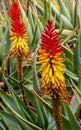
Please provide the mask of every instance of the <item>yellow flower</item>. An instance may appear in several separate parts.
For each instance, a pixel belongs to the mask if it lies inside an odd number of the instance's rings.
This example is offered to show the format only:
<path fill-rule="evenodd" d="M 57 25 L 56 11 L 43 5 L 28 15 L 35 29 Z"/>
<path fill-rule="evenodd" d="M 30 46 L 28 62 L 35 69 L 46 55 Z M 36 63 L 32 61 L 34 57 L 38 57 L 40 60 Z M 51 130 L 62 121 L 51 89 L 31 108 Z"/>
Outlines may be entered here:
<path fill-rule="evenodd" d="M 12 4 L 10 12 L 11 21 L 12 27 L 11 25 L 12 34 L 10 34 L 11 38 L 10 39 L 12 42 L 11 49 L 9 53 L 9 54 L 11 57 L 15 57 L 21 59 L 27 59 L 29 56 L 29 50 L 27 42 L 28 36 L 26 33 L 26 29 L 24 24 L 25 23 L 21 22 L 20 15 L 20 11 L 18 3 L 13 1 Z"/>
<path fill-rule="evenodd" d="M 25 35 L 24 37 L 18 36 L 15 34 L 11 34 L 10 37 L 11 35 L 10 41 L 11 39 L 12 43 L 11 49 L 9 53 L 10 56 L 15 57 L 19 57 L 21 59 L 25 59 L 29 57 L 29 50 L 27 42 L 27 36 Z"/>
<path fill-rule="evenodd" d="M 61 56 L 63 52 L 61 48 L 61 45 L 59 41 L 58 36 L 55 30 L 54 26 L 53 26 L 51 21 L 48 21 L 47 28 L 45 28 L 42 34 L 42 38 L 41 45 L 42 49 L 38 51 L 39 55 L 38 56 L 39 61 L 38 64 L 41 64 L 40 68 L 41 78 L 42 76 L 41 81 L 41 89 L 42 93 L 48 98 L 53 97 L 57 98 L 58 96 L 60 100 L 62 102 L 67 102 L 69 97 L 70 97 L 69 93 L 67 92 L 66 85 L 64 77 L 64 75 L 63 75 L 65 71 L 65 65 L 63 64 L 64 60 Z"/>

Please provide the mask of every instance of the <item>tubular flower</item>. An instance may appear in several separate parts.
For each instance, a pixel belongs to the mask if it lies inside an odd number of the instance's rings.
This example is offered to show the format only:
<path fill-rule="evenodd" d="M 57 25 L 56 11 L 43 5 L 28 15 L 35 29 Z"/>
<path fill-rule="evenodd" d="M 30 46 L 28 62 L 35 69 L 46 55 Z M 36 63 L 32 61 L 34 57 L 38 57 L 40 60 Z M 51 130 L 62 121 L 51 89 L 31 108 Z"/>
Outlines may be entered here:
<path fill-rule="evenodd" d="M 39 62 L 37 63 L 42 65 L 40 66 L 41 78 L 42 76 L 41 81 L 41 90 L 42 92 L 45 96 L 50 98 L 51 97 L 60 98 L 60 101 L 65 102 L 67 102 L 69 97 L 69 93 L 67 92 L 65 80 L 63 75 L 65 71 L 65 69 L 64 71 L 65 65 L 63 63 L 64 59 L 61 57 L 63 53 L 61 46 L 61 44 L 59 40 L 57 32 L 56 33 L 55 28 L 50 20 L 49 19 L 47 25 L 42 34 L 41 47 L 42 49 L 38 51 L 39 55 L 38 56 Z"/>
<path fill-rule="evenodd" d="M 20 17 L 21 13 L 20 15 L 20 10 L 19 6 L 17 2 L 12 2 L 12 4 L 10 12 L 11 22 L 11 26 L 12 34 L 10 34 L 11 38 L 10 39 L 12 42 L 11 49 L 9 53 L 10 56 L 15 57 L 19 57 L 20 59 L 24 59 L 28 58 L 29 54 L 29 50 L 27 42 L 28 36 L 26 33 L 26 29 L 24 23 L 22 22 L 21 21 Z"/>

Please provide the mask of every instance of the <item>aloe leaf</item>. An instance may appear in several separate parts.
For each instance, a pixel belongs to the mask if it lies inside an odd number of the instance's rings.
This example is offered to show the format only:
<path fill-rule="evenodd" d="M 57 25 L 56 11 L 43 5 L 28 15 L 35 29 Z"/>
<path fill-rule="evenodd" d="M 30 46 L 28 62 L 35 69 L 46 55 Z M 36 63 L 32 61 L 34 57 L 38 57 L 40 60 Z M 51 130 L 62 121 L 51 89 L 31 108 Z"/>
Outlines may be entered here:
<path fill-rule="evenodd" d="M 23 70 L 24 74 L 23 75 L 24 79 L 23 84 L 26 84 L 29 85 L 27 84 L 32 83 L 33 73 L 33 68 L 31 64 L 31 66 L 29 65 L 31 67 L 28 67 Z"/>
<path fill-rule="evenodd" d="M 47 8 L 48 10 L 47 6 L 48 8 L 46 0 L 44 2 L 44 11 L 42 21 L 42 22 L 45 27 L 48 17 L 48 13 L 46 12 L 48 12 Z"/>
<path fill-rule="evenodd" d="M 49 121 L 49 124 L 46 130 L 57 130 L 53 128 L 55 128 L 55 124 L 54 120 L 50 120 L 52 121 Z"/>
<path fill-rule="evenodd" d="M 0 11 L 0 21 L 2 21 L 4 19 L 2 14 L 1 13 Z"/>
<path fill-rule="evenodd" d="M 76 32 L 76 31 L 78 27 L 76 27 L 70 34 L 62 43 L 63 44 L 67 43 L 67 41 L 73 37 Z"/>
<path fill-rule="evenodd" d="M 24 10 L 22 7 L 22 6 L 19 0 L 18 1 L 20 8 L 22 16 L 22 20 L 27 27 L 28 21 L 28 20 Z"/>
<path fill-rule="evenodd" d="M 4 130 L 0 125 L 0 130 Z M 5 129 L 5 130 L 7 130 Z"/>
<path fill-rule="evenodd" d="M 9 128 L 9 130 L 21 130 L 19 128 L 23 129 L 24 130 L 28 130 L 26 129 L 30 130 L 34 130 L 26 124 L 18 118 L 16 118 L 12 113 L 11 115 L 8 111 L 8 113 L 6 112 L 0 111 L 0 114 L 2 118 L 7 124 Z"/>
<path fill-rule="evenodd" d="M 71 23 L 65 16 L 61 14 L 62 22 L 64 27 L 69 29 L 73 29 L 73 25 Z M 54 13 L 56 14 L 57 18 L 59 18 L 59 12 L 53 4 L 52 2 L 51 5 L 51 6 Z"/>
<path fill-rule="evenodd" d="M 6 77 L 4 77 L 6 84 L 8 87 L 12 95 L 12 97 L 17 105 L 17 106 L 23 113 L 29 121 L 34 122 L 31 116 L 30 117 L 30 112 L 29 111 L 26 107 L 24 103 L 22 101 L 17 95 L 7 80 Z M 33 113 L 32 114 L 33 116 Z M 34 116 L 35 116 L 35 115 L 34 114 Z"/>
<path fill-rule="evenodd" d="M 8 21 L 7 26 L 6 28 L 3 28 L 2 33 L 2 45 L 3 43 L 2 47 L 4 47 L 4 50 L 1 51 L 4 52 L 4 55 L 8 55 L 7 54 L 10 48 L 10 44 L 9 35 L 9 29 L 10 23 Z"/>
<path fill-rule="evenodd" d="M 76 47 L 74 51 L 74 71 L 79 77 L 79 53 L 78 55 L 79 49 L 78 51 L 79 47 L 78 49 L 78 44 L 77 42 Z"/>
<path fill-rule="evenodd" d="M 27 114 L 25 115 L 23 111 L 21 111 L 20 107 L 22 107 L 18 105 L 14 100 L 14 99 L 8 96 L 1 90 L 0 93 L 0 95 L 2 99 L 8 108 L 15 112 L 16 114 L 17 112 L 17 116 L 18 115 L 24 119 L 26 120 L 26 116 L 29 114 L 25 113 Z M 27 118 L 31 119 L 28 117 L 27 117 Z"/>
<path fill-rule="evenodd" d="M 21 130 L 21 128 L 24 130 L 28 130 L 26 129 L 31 130 L 33 129 L 30 127 L 24 122 L 17 117 L 13 115 L 14 114 L 10 111 L 11 110 L 7 108 L 9 107 L 5 107 L 5 109 L 2 107 L 4 107 L 2 104 L 1 106 L 4 111 L 1 111 L 2 120 L 6 123 L 7 126 L 8 124 L 8 128 L 10 125 L 11 129 L 9 127 L 9 130 L 12 130 L 14 127 L 15 125 L 17 128 L 17 130 Z M 13 122 L 14 120 L 14 124 L 10 122 Z M 8 118 L 9 118 L 9 119 L 8 120 Z M 14 125 L 14 126 L 13 127 L 13 125 Z"/>
<path fill-rule="evenodd" d="M 75 81 L 78 83 L 79 81 L 79 79 L 76 74 L 75 74 L 67 69 L 64 70 L 66 70 L 66 74 L 70 77 Z"/>
<path fill-rule="evenodd" d="M 72 79 L 70 79 L 71 83 L 73 86 L 73 87 L 76 91 L 81 98 L 81 93 L 78 87 L 78 85 L 77 87 Z"/>
<path fill-rule="evenodd" d="M 44 9 L 41 5 L 36 2 L 36 4 L 35 2 L 37 10 L 42 14 L 40 15 L 43 15 Z"/>
<path fill-rule="evenodd" d="M 74 26 L 74 22 L 75 12 L 75 2 L 76 1 L 72 0 L 69 2 L 68 0 L 69 5 L 68 3 L 68 8 L 70 9 L 68 9 L 70 13 L 72 23 Z"/>
<path fill-rule="evenodd" d="M 47 103 L 40 96 L 38 97 L 38 96 L 37 97 L 35 91 L 32 90 L 32 94 L 31 91 L 27 89 L 27 87 L 24 86 L 25 92 L 26 93 L 26 96 L 28 100 L 30 100 L 31 104 L 35 107 L 35 110 L 36 110 L 38 117 L 37 118 L 38 119 L 38 124 L 39 124 L 39 126 L 41 126 L 42 127 L 43 124 L 45 128 L 48 127 L 46 126 L 48 124 L 48 119 L 47 119 L 47 112 L 45 112 L 45 108 L 42 107 L 45 106 L 47 109 L 48 111 L 52 111 L 52 108 L 50 108 L 50 105 Z M 42 104 L 41 104 L 42 101 Z M 33 92 L 34 92 L 34 93 Z M 35 93 L 35 94 L 34 93 Z M 40 99 L 39 99 L 40 98 Z"/>
<path fill-rule="evenodd" d="M 79 66 L 79 88 L 81 91 L 81 27 L 79 31 L 78 42 L 78 54 Z"/>
<path fill-rule="evenodd" d="M 79 96 L 75 91 L 76 90 L 72 89 L 74 93 L 73 97 L 71 97 L 75 99 L 74 100 L 72 104 L 71 105 L 71 109 L 73 114 L 75 115 L 76 112 L 79 105 L 79 101 L 80 97 Z M 78 95 L 78 96 L 77 97 L 77 95 Z M 79 97 L 79 98 L 78 99 L 78 97 Z"/>
<path fill-rule="evenodd" d="M 50 112 L 52 111 L 52 106 L 49 105 L 46 101 L 45 101 L 35 92 L 36 91 L 30 90 L 25 85 L 23 85 L 24 89 L 25 89 L 26 97 L 27 97 L 27 99 L 29 99 L 32 104 L 32 105 L 36 107 L 36 101 L 35 101 L 36 99 L 35 98 L 37 97 Z M 37 96 L 35 97 L 35 96 Z M 33 94 L 33 95 L 32 94 Z"/>
<path fill-rule="evenodd" d="M 36 66 L 37 60 L 37 54 L 34 60 L 34 71 L 33 80 L 34 78 L 33 83 L 33 87 L 36 92 L 39 93 L 39 88 L 40 88 L 38 79 L 37 74 L 37 70 Z M 38 46 L 37 51 L 39 47 L 40 46 Z"/>
<path fill-rule="evenodd" d="M 2 130 L 6 130 L 6 128 L 4 124 L 3 125 L 2 120 L 0 116 L 0 121 L 1 119 L 0 124 L 0 129 Z"/>
<path fill-rule="evenodd" d="M 52 112 L 52 106 L 49 104 L 44 100 L 33 90 L 32 91 L 32 92 L 42 103 L 48 110 L 51 114 Z"/>
<path fill-rule="evenodd" d="M 48 114 L 44 106 L 42 105 L 41 104 L 41 108 L 44 119 L 44 129 L 48 129 L 47 128 L 49 124 L 49 122 L 48 117 L 49 119 L 48 115 Z"/>
<path fill-rule="evenodd" d="M 25 116 L 24 117 L 22 112 L 22 116 L 19 111 L 18 113 L 19 109 L 17 112 L 17 107 L 13 101 L 15 100 L 13 100 L 9 97 L 2 91 L 0 91 L 0 94 L 2 99 L 8 108 L 9 108 L 12 113 L 13 115 L 14 113 L 14 116 L 18 118 L 31 127 L 37 130 L 41 130 L 43 129 L 39 127 L 34 124 L 26 119 Z M 15 108 L 12 107 L 15 106 Z"/>
<path fill-rule="evenodd" d="M 32 128 L 22 121 L 18 118 L 16 118 L 18 122 L 18 130 L 27 130 L 28 129 L 29 130 L 33 130 L 33 128 Z M 19 129 L 19 128 L 20 128 L 21 129 Z M 36 128 L 36 130 L 37 130 L 37 129 Z"/>
<path fill-rule="evenodd" d="M 73 105 L 72 103 L 71 109 L 73 113 L 74 114 L 75 114 L 77 121 L 80 117 L 81 104 L 80 106 L 81 102 L 81 98 L 75 90 L 73 88 L 73 91 L 75 95 L 76 99 L 75 98 Z"/>
<path fill-rule="evenodd" d="M 81 128 L 79 124 L 78 124 L 76 119 L 73 114 L 69 106 L 67 105 L 65 105 L 66 109 L 70 122 L 71 125 L 73 130 L 81 130 Z"/>
<path fill-rule="evenodd" d="M 30 6 L 33 13 L 33 15 L 35 19 L 36 20 L 40 30 L 41 33 L 43 29 L 43 26 L 39 18 L 35 8 L 34 8 L 32 4 Z"/>
<path fill-rule="evenodd" d="M 62 9 L 62 14 L 70 20 L 68 21 L 71 21 L 71 17 L 69 11 L 65 5 L 64 1 L 62 0 L 58 0 L 58 1 L 60 5 L 61 11 Z"/>
<path fill-rule="evenodd" d="M 74 30 L 64 29 L 63 30 L 61 33 L 63 36 L 67 36 L 68 37 L 73 31 Z M 74 35 L 75 37 L 75 34 Z"/>
<path fill-rule="evenodd" d="M 29 36 L 28 43 L 32 43 L 31 42 L 33 39 L 33 34 L 31 25 L 29 21 L 28 22 L 28 29 L 27 29 Z"/>
<path fill-rule="evenodd" d="M 17 126 L 17 122 L 15 118 L 11 115 L 8 113 L 1 111 L 0 110 L 0 115 L 2 119 L 3 121 L 4 119 L 4 121 L 7 125 L 9 128 L 9 130 L 18 130 Z"/>
<path fill-rule="evenodd" d="M 79 0 L 77 0 L 76 5 L 76 13 L 78 20 L 79 26 L 81 23 L 81 1 Z"/>
<path fill-rule="evenodd" d="M 74 69 L 77 74 L 79 77 L 79 88 L 81 91 L 81 29 L 80 27 L 79 32 L 77 42 L 76 48 L 74 54 Z"/>
<path fill-rule="evenodd" d="M 2 65 L 2 69 L 5 69 L 5 66 L 3 61 L 4 59 L 5 50 L 5 46 L 6 45 L 2 44 L 0 46 L 0 68 Z"/>
<path fill-rule="evenodd" d="M 63 130 L 71 130 L 75 130 L 73 129 L 72 128 L 69 118 L 68 120 L 63 114 L 62 116 L 63 126 Z"/>
<path fill-rule="evenodd" d="M 28 16 L 28 20 L 30 23 L 33 34 L 35 30 L 35 27 L 33 17 L 32 12 L 30 7 L 29 5 Z"/>
<path fill-rule="evenodd" d="M 67 58 L 72 62 L 73 62 L 74 58 L 74 54 L 73 53 L 70 49 L 63 45 L 62 46 L 63 50 Z"/>
<path fill-rule="evenodd" d="M 41 126 L 41 122 L 43 126 L 44 124 L 44 118 L 42 112 L 41 105 L 38 100 L 30 91 L 31 90 L 29 90 L 25 87 L 24 86 L 25 92 L 27 99 L 29 99 L 29 100 L 34 107 L 35 107 L 38 117 L 37 116 L 39 126 Z"/>
<path fill-rule="evenodd" d="M 37 34 L 38 26 L 36 24 L 34 35 L 33 39 L 30 45 L 30 49 L 32 53 L 35 49 L 37 45 L 36 43 L 37 41 Z"/>

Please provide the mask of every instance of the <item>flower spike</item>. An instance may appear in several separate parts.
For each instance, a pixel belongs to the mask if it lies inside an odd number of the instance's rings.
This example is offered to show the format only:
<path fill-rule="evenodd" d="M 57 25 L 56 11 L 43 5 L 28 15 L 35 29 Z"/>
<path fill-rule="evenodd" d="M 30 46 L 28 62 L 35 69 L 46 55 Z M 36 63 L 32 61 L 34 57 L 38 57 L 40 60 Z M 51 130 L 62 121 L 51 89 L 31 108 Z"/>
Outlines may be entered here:
<path fill-rule="evenodd" d="M 61 44 L 59 39 L 58 34 L 55 30 L 55 26 L 54 28 L 52 21 L 48 20 L 48 21 L 47 25 L 42 34 L 42 39 L 40 45 L 41 43 L 41 50 L 38 51 L 39 55 L 38 57 L 39 61 L 38 63 L 41 64 L 40 70 L 42 78 L 41 81 L 41 90 L 44 95 L 49 98 L 50 97 L 54 97 L 55 95 L 56 99 L 58 96 L 60 100 L 62 102 L 68 102 L 69 94 L 67 91 L 66 86 L 65 80 L 63 75 L 65 71 L 65 65 L 63 63 L 64 59 L 61 57 L 63 53 L 63 51 L 61 47 Z"/>
<path fill-rule="evenodd" d="M 55 27 L 53 26 L 52 21 L 48 20 L 48 23 L 42 34 L 42 38 L 41 45 L 43 49 L 44 49 L 49 53 L 54 56 L 56 53 L 62 53 L 61 45 L 58 37 L 58 33 L 55 31 Z"/>
<path fill-rule="evenodd" d="M 25 26 L 23 22 L 21 22 L 20 17 L 21 14 L 19 6 L 17 2 L 12 2 L 11 10 L 10 11 L 10 15 L 11 19 L 12 29 L 11 27 L 12 32 L 16 33 L 18 35 L 23 36 L 26 31 L 26 30 Z"/>
<path fill-rule="evenodd" d="M 11 26 L 12 34 L 10 34 L 11 38 L 10 39 L 12 42 L 11 51 L 10 49 L 9 55 L 13 57 L 17 57 L 18 58 L 19 57 L 21 59 L 25 59 L 29 57 L 29 50 L 27 42 L 28 36 L 26 33 L 26 28 L 24 24 L 21 20 L 20 14 L 21 15 L 20 9 L 18 3 L 13 1 L 11 7 L 10 12 L 11 22 Z"/>
<path fill-rule="evenodd" d="M 18 21 L 20 21 L 20 10 L 19 6 L 17 2 L 12 2 L 12 4 L 10 12 L 10 16 L 12 20 L 12 21 L 16 23 Z"/>

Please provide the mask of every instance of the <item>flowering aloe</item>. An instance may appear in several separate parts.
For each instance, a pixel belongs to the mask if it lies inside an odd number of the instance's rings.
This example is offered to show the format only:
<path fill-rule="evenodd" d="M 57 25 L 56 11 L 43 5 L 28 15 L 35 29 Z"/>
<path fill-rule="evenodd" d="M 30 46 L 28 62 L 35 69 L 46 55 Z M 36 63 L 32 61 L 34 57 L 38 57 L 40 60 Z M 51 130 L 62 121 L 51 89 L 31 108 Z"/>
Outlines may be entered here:
<path fill-rule="evenodd" d="M 61 46 L 61 44 L 59 40 L 58 34 L 55 30 L 55 28 L 50 20 L 48 20 L 48 23 L 42 34 L 42 38 L 41 45 L 42 49 L 37 52 L 41 55 L 38 56 L 39 60 L 39 64 L 41 64 L 41 65 L 40 69 L 42 77 L 41 82 L 41 89 L 44 94 L 48 97 L 53 97 L 53 96 L 57 97 L 57 94 L 59 98 L 60 96 L 60 101 L 65 102 L 67 102 L 67 100 L 69 96 L 69 95 L 66 89 L 66 85 L 65 80 L 63 75 L 65 71 L 65 69 L 64 71 L 65 65 L 63 63 L 64 59 L 61 56 L 63 53 Z"/>
<path fill-rule="evenodd" d="M 23 22 L 21 22 L 20 15 L 20 10 L 19 6 L 17 2 L 12 2 L 11 10 L 10 11 L 11 23 L 11 27 L 12 33 L 9 35 L 11 36 L 10 40 L 12 41 L 12 45 L 9 55 L 13 57 L 19 57 L 21 59 L 26 59 L 27 58 L 29 54 L 29 50 L 27 42 L 28 35 L 26 34 L 26 30 L 25 26 Z"/>
<path fill-rule="evenodd" d="M 12 33 L 9 35 L 11 36 L 10 40 L 12 41 L 12 45 L 11 49 L 9 53 L 9 56 L 14 57 L 18 59 L 18 76 L 20 81 L 20 85 L 22 94 L 23 101 L 24 101 L 26 105 L 26 101 L 23 87 L 22 83 L 23 79 L 23 77 L 22 72 L 23 68 L 22 64 L 23 60 L 27 60 L 29 57 L 29 50 L 27 42 L 28 35 L 26 33 L 26 28 L 23 22 L 21 22 L 21 19 L 20 14 L 21 16 L 20 11 L 20 9 L 18 3 L 13 1 L 11 7 L 10 11 L 11 23 L 11 27 Z"/>
<path fill-rule="evenodd" d="M 38 57 L 39 61 L 38 63 L 41 64 L 40 70 L 42 78 L 41 81 L 41 90 L 44 95 L 49 98 L 52 97 L 53 105 L 53 111 L 55 122 L 56 120 L 57 128 L 58 130 L 62 130 L 62 122 L 61 113 L 60 115 L 61 111 L 61 103 L 65 102 L 66 103 L 70 100 L 67 100 L 71 97 L 70 96 L 68 92 L 67 92 L 65 80 L 63 75 L 65 71 L 65 65 L 63 63 L 64 59 L 62 57 L 63 51 L 61 47 L 61 44 L 59 40 L 58 34 L 55 30 L 55 28 L 52 23 L 52 21 L 48 20 L 48 21 L 47 25 L 42 34 L 41 47 L 42 49 L 38 51 L 39 55 Z"/>

